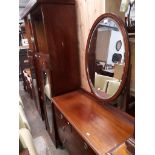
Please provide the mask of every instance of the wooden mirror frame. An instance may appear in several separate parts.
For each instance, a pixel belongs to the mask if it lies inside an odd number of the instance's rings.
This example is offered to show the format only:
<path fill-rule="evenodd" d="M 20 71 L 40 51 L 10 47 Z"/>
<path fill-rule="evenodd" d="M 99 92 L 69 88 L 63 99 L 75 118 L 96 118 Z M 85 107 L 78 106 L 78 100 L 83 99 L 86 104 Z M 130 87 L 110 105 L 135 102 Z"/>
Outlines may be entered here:
<path fill-rule="evenodd" d="M 121 18 L 114 14 L 110 13 L 107 13 L 103 14 L 96 19 L 90 31 L 87 41 L 86 49 L 85 60 L 85 67 L 88 83 L 90 87 L 91 91 L 97 99 L 102 100 L 100 101 L 110 102 L 114 101 L 121 93 L 125 85 L 127 77 L 129 65 L 130 60 L 130 56 L 129 41 L 128 35 L 127 31 L 125 27 L 125 24 Z M 116 21 L 118 28 L 119 26 L 120 31 L 122 34 L 124 44 L 125 54 L 125 61 L 124 71 L 122 76 L 122 80 L 118 90 L 117 91 L 112 97 L 106 98 L 100 96 L 97 92 L 97 91 L 93 85 L 90 78 L 89 74 L 88 61 L 89 51 L 89 47 L 92 35 L 97 25 L 101 20 L 105 19 L 106 18 L 111 18 L 115 23 Z"/>

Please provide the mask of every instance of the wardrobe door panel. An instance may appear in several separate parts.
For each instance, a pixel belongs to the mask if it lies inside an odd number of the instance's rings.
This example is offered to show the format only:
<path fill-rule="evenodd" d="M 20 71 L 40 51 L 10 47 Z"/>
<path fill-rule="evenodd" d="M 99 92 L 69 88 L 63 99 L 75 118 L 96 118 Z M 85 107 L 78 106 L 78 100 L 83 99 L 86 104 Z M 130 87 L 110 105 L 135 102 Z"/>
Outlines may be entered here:
<path fill-rule="evenodd" d="M 44 4 L 46 5 L 42 5 L 42 9 L 45 28 L 45 33 L 46 33 L 49 50 L 49 53 L 51 57 L 52 63 L 52 73 L 53 71 L 52 79 L 54 84 L 53 89 L 54 92 L 53 95 L 57 95 L 76 89 L 80 87 L 80 76 L 79 67 L 78 48 L 77 33 L 76 26 L 77 28 L 76 21 L 76 16 L 75 5 L 52 4 L 48 5 Z"/>

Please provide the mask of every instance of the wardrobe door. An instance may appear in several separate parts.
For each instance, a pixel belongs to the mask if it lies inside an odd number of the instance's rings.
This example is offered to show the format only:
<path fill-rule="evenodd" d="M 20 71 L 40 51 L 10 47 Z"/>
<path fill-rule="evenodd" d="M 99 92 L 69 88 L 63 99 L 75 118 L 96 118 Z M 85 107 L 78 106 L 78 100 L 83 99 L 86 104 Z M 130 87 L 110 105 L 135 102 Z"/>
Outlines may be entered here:
<path fill-rule="evenodd" d="M 78 48 L 77 33 L 76 26 L 77 28 L 76 21 L 76 16 L 75 5 L 53 4 L 47 4 L 49 5 L 44 4 L 43 6 L 42 4 L 42 11 L 44 18 L 45 32 L 49 49 L 48 48 L 49 52 L 52 62 L 51 60 L 52 66 L 52 81 L 54 84 L 52 89 L 53 91 L 53 96 L 57 95 L 76 89 L 80 88 L 80 76 L 79 67 Z"/>
<path fill-rule="evenodd" d="M 41 8 L 40 5 L 36 7 L 31 13 L 31 23 L 34 35 L 34 39 L 33 37 L 35 44 L 36 48 L 36 52 L 44 54 L 48 54 L 48 48 L 45 32 L 45 28 L 44 21 Z"/>

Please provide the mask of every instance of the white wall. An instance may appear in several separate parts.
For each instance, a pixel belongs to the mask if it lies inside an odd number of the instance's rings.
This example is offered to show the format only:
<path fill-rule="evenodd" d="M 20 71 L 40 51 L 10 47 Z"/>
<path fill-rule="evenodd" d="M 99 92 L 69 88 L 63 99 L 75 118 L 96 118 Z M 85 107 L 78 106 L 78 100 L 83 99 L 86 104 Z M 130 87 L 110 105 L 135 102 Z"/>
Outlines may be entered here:
<path fill-rule="evenodd" d="M 115 52 L 116 53 L 122 54 L 122 61 L 120 62 L 124 61 L 124 45 L 122 35 L 120 31 L 116 31 L 112 30 L 111 32 L 111 36 L 110 40 L 109 49 L 108 55 L 107 64 L 111 64 L 114 65 L 114 63 L 112 61 L 112 56 Z M 116 49 L 116 43 L 119 39 L 120 40 L 122 41 L 122 45 L 120 50 L 118 52 Z"/>

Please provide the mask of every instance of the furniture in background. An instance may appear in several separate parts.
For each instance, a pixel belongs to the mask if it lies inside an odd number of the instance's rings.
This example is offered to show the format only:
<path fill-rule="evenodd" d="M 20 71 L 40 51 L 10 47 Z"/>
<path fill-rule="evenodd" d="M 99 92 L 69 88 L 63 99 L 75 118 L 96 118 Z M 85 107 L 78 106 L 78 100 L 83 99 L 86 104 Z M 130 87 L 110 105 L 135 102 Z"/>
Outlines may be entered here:
<path fill-rule="evenodd" d="M 25 48 L 21 48 L 20 46 L 19 51 L 19 66 L 20 70 L 19 68 L 20 72 L 19 78 L 23 80 L 23 71 L 25 68 L 29 68 L 30 65 L 29 64 L 27 52 L 27 48 L 23 47 Z"/>
<path fill-rule="evenodd" d="M 55 129 L 55 119 L 51 117 L 49 121 L 47 117 L 46 102 L 47 104 L 44 89 L 44 77 L 43 73 L 46 68 L 49 70 L 49 76 L 51 80 L 51 91 L 52 97 L 72 91 L 80 88 L 80 76 L 78 52 L 77 35 L 77 21 L 75 5 L 75 0 L 30 0 L 28 4 L 21 14 L 20 17 L 25 20 L 25 25 L 26 35 L 28 39 L 29 45 L 29 53 L 33 58 L 33 62 L 36 75 L 36 80 L 38 88 L 38 92 L 41 115 L 45 121 L 46 127 L 49 132 L 54 143 L 57 147 L 59 144 L 59 140 L 57 137 L 57 132 Z M 53 130 L 48 130 L 49 123 L 47 123 L 51 121 L 53 125 Z M 51 110 L 53 114 L 53 106 L 51 106 Z M 52 116 L 55 117 L 54 113 Z"/>
<path fill-rule="evenodd" d="M 108 84 L 106 93 L 110 96 L 116 95 L 115 94 L 119 88 L 121 83 L 120 81 L 116 80 L 108 80 Z"/>
<path fill-rule="evenodd" d="M 25 68 L 23 71 L 23 80 L 25 92 L 26 90 L 30 95 L 30 96 L 33 100 L 33 90 L 32 81 L 32 77 L 31 73 L 30 68 Z"/>
<path fill-rule="evenodd" d="M 105 65 L 104 69 L 102 64 L 97 64 L 96 62 L 95 68 L 95 72 L 99 73 L 98 74 L 112 77 L 114 76 L 114 69 L 112 68 L 110 69 L 105 66 L 107 65 Z"/>
<path fill-rule="evenodd" d="M 120 84 L 119 79 L 113 77 L 107 76 L 102 75 L 98 74 L 95 72 L 95 85 L 94 85 L 96 89 L 100 90 L 107 93 L 107 89 L 108 91 L 112 89 L 108 88 L 111 87 L 112 84 L 111 83 L 119 82 Z"/>
<path fill-rule="evenodd" d="M 122 80 L 122 78 L 124 71 L 125 64 L 114 64 L 114 78 L 119 79 L 117 80 Z"/>

